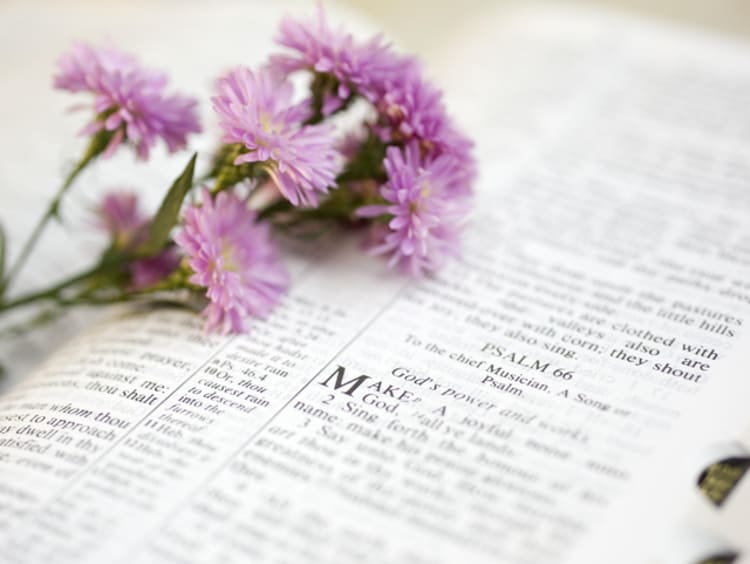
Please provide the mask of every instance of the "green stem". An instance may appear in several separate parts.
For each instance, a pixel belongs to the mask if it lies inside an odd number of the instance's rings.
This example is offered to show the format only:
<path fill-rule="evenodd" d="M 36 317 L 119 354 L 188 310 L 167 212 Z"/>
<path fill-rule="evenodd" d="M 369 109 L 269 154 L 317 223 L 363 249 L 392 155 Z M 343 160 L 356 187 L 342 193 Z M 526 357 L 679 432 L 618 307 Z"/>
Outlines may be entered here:
<path fill-rule="evenodd" d="M 0 283 L 0 296 L 3 295 L 26 262 L 29 256 L 50 220 L 54 217 L 59 216 L 59 208 L 63 197 L 81 172 L 85 169 L 87 165 L 105 150 L 115 133 L 103 129 L 96 133 L 92 138 L 83 156 L 76 166 L 68 175 L 34 228 L 4 279 Z"/>
<path fill-rule="evenodd" d="M 42 310 L 30 318 L 22 322 L 0 330 L 0 340 L 7 338 L 16 337 L 21 335 L 30 330 L 52 321 L 62 315 L 64 310 L 61 306 L 56 306 L 52 309 Z"/>
<path fill-rule="evenodd" d="M 57 302 L 64 307 L 80 305 L 102 305 L 128 302 L 137 300 L 166 290 L 165 289 L 152 289 L 121 293 L 105 296 L 90 295 L 85 293 L 81 295 L 70 298 L 63 298 Z"/>
<path fill-rule="evenodd" d="M 261 179 L 265 174 L 262 169 L 262 163 L 255 162 L 243 163 L 235 166 L 234 161 L 242 154 L 247 151 L 243 144 L 236 144 L 226 145 L 221 148 L 214 160 L 212 171 L 207 174 L 206 179 L 214 178 L 214 185 L 210 192 L 214 195 L 233 186 L 245 179 L 256 178 Z"/>
<path fill-rule="evenodd" d="M 59 296 L 55 297 L 55 302 L 51 309 L 43 310 L 39 312 L 32 317 L 18 324 L 0 330 L 0 339 L 18 336 L 29 330 L 60 317 L 67 307 L 81 305 L 100 305 L 120 303 L 135 301 L 156 293 L 177 288 L 173 285 L 169 286 L 162 284 L 143 290 L 107 296 L 99 296 L 92 294 L 90 290 L 82 292 L 76 296 L 69 298 Z M 59 283 L 58 287 L 64 285 Z"/>
<path fill-rule="evenodd" d="M 64 290 L 87 279 L 92 276 L 99 273 L 104 266 L 100 263 L 93 268 L 71 277 L 56 284 L 48 288 L 26 294 L 8 302 L 0 303 L 0 312 L 5 312 L 17 308 L 28 305 L 39 300 L 46 299 L 59 300 L 59 294 Z"/>
<path fill-rule="evenodd" d="M 70 187 L 77 176 L 83 169 L 85 165 L 82 161 L 68 176 L 56 194 L 43 215 L 38 221 L 29 237 L 25 243 L 3 282 L 0 285 L 0 293 L 1 295 L 21 269 L 25 263 L 38 240 L 50 220 L 59 213 L 59 207 L 63 196 Z"/>

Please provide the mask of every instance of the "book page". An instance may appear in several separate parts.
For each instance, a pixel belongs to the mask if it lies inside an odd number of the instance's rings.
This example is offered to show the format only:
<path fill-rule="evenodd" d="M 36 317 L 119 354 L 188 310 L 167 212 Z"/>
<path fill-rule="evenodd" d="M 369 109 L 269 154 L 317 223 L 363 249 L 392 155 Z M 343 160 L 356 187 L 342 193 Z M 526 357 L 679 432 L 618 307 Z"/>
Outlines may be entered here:
<path fill-rule="evenodd" d="M 741 110 L 750 90 L 748 49 L 703 38 L 699 44 L 607 17 L 575 17 L 578 27 L 542 16 L 519 18 L 455 47 L 466 72 L 478 73 L 482 80 L 443 78 L 479 146 L 482 176 L 475 217 L 466 234 L 464 255 L 437 276 L 421 281 L 404 280 L 351 244 L 334 248 L 321 243 L 314 254 L 289 252 L 295 282 L 282 307 L 245 337 L 206 336 L 197 318 L 180 311 L 133 311 L 76 339 L 0 399 L 0 551 L 7 562 L 331 562 L 416 563 L 565 562 L 582 546 L 629 535 L 628 529 L 605 531 L 599 527 L 634 490 L 645 463 L 681 430 L 689 415 L 725 389 L 743 391 L 742 374 L 724 369 L 723 360 L 748 350 L 750 255 L 747 116 Z"/>
<path fill-rule="evenodd" d="M 750 558 L 750 549 L 747 526 L 750 513 L 750 424 L 747 412 L 747 399 L 750 395 L 750 383 L 746 377 L 747 347 L 741 344 L 728 354 L 714 375 L 719 381 L 703 394 L 698 408 L 691 411 L 664 441 L 658 452 L 642 469 L 632 485 L 633 493 L 613 506 L 610 517 L 599 525 L 598 542 L 590 542 L 576 556 L 577 561 L 598 561 L 618 553 L 618 562 L 650 562 L 659 563 L 721 561 L 718 556 L 736 555 L 738 564 Z M 636 544 L 615 531 L 628 531 L 627 537 L 640 539 Z"/>
<path fill-rule="evenodd" d="M 697 294 L 705 293 L 706 304 L 719 305 L 726 296 L 728 309 L 747 302 L 747 230 L 730 225 L 747 225 L 749 215 L 747 154 L 747 117 L 741 97 L 750 90 L 747 43 L 624 17 L 620 14 L 601 12 L 594 18 L 588 10 L 550 7 L 516 11 L 511 29 L 496 30 L 500 15 L 475 22 L 450 42 L 450 49 L 435 56 L 451 69 L 444 82 L 461 86 L 449 90 L 477 130 L 489 121 L 498 124 L 496 133 L 483 145 L 485 162 L 495 163 L 494 175 L 517 178 L 516 168 L 534 166 L 546 170 L 544 147 L 552 144 L 558 158 L 590 151 L 577 162 L 594 168 L 594 174 L 580 170 L 609 193 L 616 185 L 619 198 L 632 200 L 629 207 L 640 206 L 657 216 L 663 213 L 665 232 L 673 231 L 678 248 L 656 246 L 640 256 L 647 262 L 666 255 L 664 264 L 699 272 L 709 263 L 718 275 L 713 291 L 697 282 Z M 745 545 L 749 506 L 742 496 L 747 480 L 740 482 L 727 507 L 704 511 L 711 519 L 694 519 L 694 506 L 708 505 L 695 484 L 703 468 L 698 457 L 717 444 L 747 445 L 740 431 L 748 426 L 746 398 L 750 396 L 750 384 L 747 379 L 748 345 L 740 340 L 712 372 L 711 392 L 701 394 L 699 410 L 689 410 L 640 471 L 632 492 L 615 504 L 594 530 L 598 542 L 587 542 L 571 561 L 676 562 L 704 537 L 719 546 L 740 548 Z M 677 240 L 681 229 L 702 242 L 703 249 Z M 464 61 L 484 62 L 467 81 Z M 731 205 L 735 211 L 723 220 L 710 215 Z M 577 161 L 571 161 L 559 173 L 567 177 Z M 652 285 L 648 275 L 639 282 L 645 290 Z M 702 231 L 713 223 L 714 236 Z M 663 205 L 653 206 L 654 192 Z M 596 164 L 602 152 L 607 161 Z M 610 221 L 615 235 L 618 221 Z M 671 544 L 664 539 L 674 532 Z M 681 275 L 669 276 L 678 283 Z M 564 143 L 574 148 L 561 150 Z M 680 543 L 682 551 L 672 551 Z"/>

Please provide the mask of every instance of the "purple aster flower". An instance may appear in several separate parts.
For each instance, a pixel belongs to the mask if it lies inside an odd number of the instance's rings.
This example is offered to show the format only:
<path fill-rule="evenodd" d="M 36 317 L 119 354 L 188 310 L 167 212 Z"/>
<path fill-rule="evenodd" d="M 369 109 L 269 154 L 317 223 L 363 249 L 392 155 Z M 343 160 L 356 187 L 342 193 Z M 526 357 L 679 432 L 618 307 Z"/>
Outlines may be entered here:
<path fill-rule="evenodd" d="M 106 195 L 99 206 L 98 211 L 99 226 L 110 235 L 113 246 L 122 251 L 131 252 L 146 239 L 150 222 L 139 210 L 137 196 L 134 192 L 118 191 Z M 179 257 L 174 247 L 170 247 L 152 257 L 140 258 L 133 261 L 129 264 L 130 286 L 132 290 L 141 290 L 162 281 L 174 271 L 179 265 Z"/>
<path fill-rule="evenodd" d="M 147 221 L 138 208 L 138 199 L 135 193 L 127 191 L 117 191 L 106 194 L 98 208 L 99 226 L 110 235 L 113 246 L 123 250 L 131 249 L 143 240 L 146 232 Z"/>
<path fill-rule="evenodd" d="M 75 92 L 83 91 L 97 93 L 99 83 L 102 75 L 108 74 L 136 72 L 139 68 L 137 60 L 134 56 L 120 51 L 109 46 L 95 48 L 85 43 L 75 42 L 71 50 L 58 60 L 58 73 L 54 78 L 54 86 L 59 89 Z"/>
<path fill-rule="evenodd" d="M 469 209 L 469 201 L 465 194 L 457 193 L 451 188 L 463 172 L 461 165 L 452 155 L 442 155 L 430 161 L 423 161 L 419 144 L 413 141 L 402 150 L 396 147 L 389 147 L 384 164 L 389 179 L 379 192 L 386 203 L 360 207 L 356 214 L 361 217 L 387 217 L 387 230 L 381 225 L 376 224 L 373 231 L 378 240 L 371 246 L 371 253 L 390 255 L 389 266 L 396 267 L 411 275 L 416 276 L 437 270 L 448 257 L 457 253 L 460 233 Z"/>
<path fill-rule="evenodd" d="M 416 65 L 415 59 L 395 54 L 388 43 L 384 43 L 382 35 L 377 35 L 364 42 L 358 42 L 342 28 L 334 30 L 328 24 L 322 5 L 320 4 L 316 21 L 309 22 L 302 21 L 287 17 L 281 22 L 277 43 L 294 51 L 288 55 L 278 55 L 271 58 L 271 65 L 285 74 L 304 69 L 334 76 L 338 82 L 338 88 L 324 102 L 324 115 L 329 115 L 338 109 L 351 94 L 358 93 L 371 100 L 376 98 L 382 85 Z"/>
<path fill-rule="evenodd" d="M 390 84 L 383 95 L 375 104 L 378 111 L 379 120 L 374 129 L 385 142 L 408 143 L 412 141 L 418 142 L 422 157 L 428 160 L 451 154 L 460 165 L 453 176 L 448 190 L 466 195 L 471 194 L 471 187 L 476 176 L 476 163 L 473 156 L 473 142 L 460 131 L 446 112 L 442 99 L 442 92 L 429 82 L 414 74 L 410 74 Z"/>
<path fill-rule="evenodd" d="M 145 289 L 154 285 L 164 280 L 177 269 L 180 263 L 180 257 L 174 247 L 169 247 L 156 256 L 140 259 L 133 261 L 130 266 L 131 288 L 136 291 Z"/>
<path fill-rule="evenodd" d="M 291 83 L 281 78 L 271 68 L 264 68 L 255 73 L 246 68 L 238 68 L 217 82 L 218 95 L 212 98 L 213 106 L 220 118 L 220 125 L 224 133 L 223 140 L 228 143 L 241 143 L 248 150 L 236 159 L 235 164 L 260 161 L 282 195 L 295 205 L 317 203 L 317 193 L 326 193 L 329 187 L 333 185 L 340 166 L 340 155 L 336 149 L 333 128 L 329 125 L 301 125 L 308 116 L 308 104 L 292 104 L 293 89 Z"/>
<path fill-rule="evenodd" d="M 197 100 L 179 95 L 164 95 L 167 79 L 164 74 L 140 67 L 134 57 L 111 48 L 98 49 L 85 44 L 78 43 L 58 61 L 58 73 L 54 79 L 54 87 L 73 92 L 85 91 L 94 94 L 94 108 L 98 116 L 81 132 L 89 135 L 104 129 L 114 133 L 103 155 L 110 156 L 124 140 L 131 142 L 140 158 L 147 159 L 151 148 L 162 138 L 171 153 L 186 146 L 188 134 L 201 131 L 197 115 Z"/>
<path fill-rule="evenodd" d="M 452 155 L 460 165 L 447 189 L 455 194 L 469 197 L 473 191 L 473 184 L 477 176 L 477 164 L 473 154 L 474 142 L 458 129 L 450 118 L 446 118 L 442 125 L 439 136 L 433 141 L 432 150 L 427 152 L 433 156 L 438 155 Z"/>
<path fill-rule="evenodd" d="M 270 237 L 270 226 L 265 223 L 256 223 L 256 213 L 248 208 L 245 202 L 229 191 L 223 191 L 213 200 L 207 189 L 202 191 L 202 206 L 190 206 L 185 212 L 183 228 L 174 240 L 183 251 L 193 272 L 189 282 L 205 288 L 210 303 L 204 310 L 208 329 L 215 330 L 241 332 L 246 330 L 246 319 L 250 316 L 264 316 L 272 309 L 288 286 L 288 276 L 281 263 Z"/>
<path fill-rule="evenodd" d="M 441 91 L 417 74 L 411 74 L 400 78 L 385 86 L 383 95 L 375 103 L 381 122 L 378 132 L 385 141 L 406 141 L 416 138 L 430 144 L 429 149 L 438 140 L 446 120 L 446 112 L 443 104 Z"/>

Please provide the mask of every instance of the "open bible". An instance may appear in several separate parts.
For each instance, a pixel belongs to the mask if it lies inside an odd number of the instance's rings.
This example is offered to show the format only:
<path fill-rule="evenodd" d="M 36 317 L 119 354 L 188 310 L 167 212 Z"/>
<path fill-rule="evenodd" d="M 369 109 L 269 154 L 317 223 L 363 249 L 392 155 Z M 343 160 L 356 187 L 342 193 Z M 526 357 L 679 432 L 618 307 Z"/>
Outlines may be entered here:
<path fill-rule="evenodd" d="M 750 424 L 745 403 L 750 396 L 750 112 L 750 46 L 597 12 L 533 9 L 484 19 L 450 41 L 435 70 L 460 121 L 477 141 L 481 175 L 474 216 L 465 234 L 463 254 L 433 278 L 409 281 L 354 246 L 321 240 L 289 243 L 286 258 L 294 283 L 280 308 L 241 337 L 206 334 L 198 317 L 182 310 L 154 307 L 117 310 L 70 338 L 49 358 L 0 394 L 0 559 L 7 563 L 192 562 L 353 563 L 737 562 L 750 553 L 748 537 Z M 273 10 L 258 10 L 259 22 L 272 22 Z"/>

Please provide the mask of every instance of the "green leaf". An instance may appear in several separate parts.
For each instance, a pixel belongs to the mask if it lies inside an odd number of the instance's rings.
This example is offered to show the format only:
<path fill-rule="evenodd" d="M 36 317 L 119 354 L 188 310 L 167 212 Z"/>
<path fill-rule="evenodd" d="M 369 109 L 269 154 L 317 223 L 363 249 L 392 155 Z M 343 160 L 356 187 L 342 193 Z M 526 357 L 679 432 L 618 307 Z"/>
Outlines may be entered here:
<path fill-rule="evenodd" d="M 185 197 L 192 186 L 197 152 L 192 157 L 183 171 L 174 182 L 162 202 L 152 222 L 148 239 L 139 247 L 137 254 L 149 256 L 158 253 L 165 245 L 173 228 L 177 223 L 179 212 Z"/>

